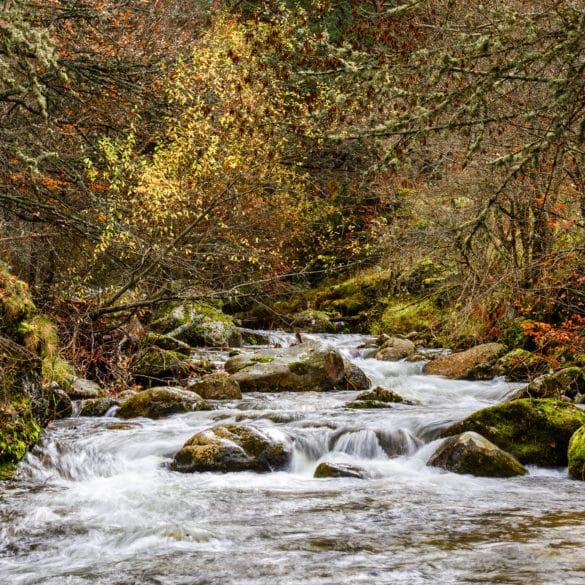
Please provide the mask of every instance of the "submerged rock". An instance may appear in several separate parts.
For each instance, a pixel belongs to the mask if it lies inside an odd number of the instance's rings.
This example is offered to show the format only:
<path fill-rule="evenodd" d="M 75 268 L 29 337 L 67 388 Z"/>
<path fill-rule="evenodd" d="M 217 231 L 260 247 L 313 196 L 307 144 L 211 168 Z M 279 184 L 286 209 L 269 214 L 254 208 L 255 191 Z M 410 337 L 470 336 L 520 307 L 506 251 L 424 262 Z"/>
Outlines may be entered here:
<path fill-rule="evenodd" d="M 205 376 L 201 379 L 192 384 L 189 388 L 203 398 L 213 400 L 225 400 L 240 399 L 242 396 L 238 382 L 226 373 L 213 373 Z"/>
<path fill-rule="evenodd" d="M 342 463 L 322 462 L 316 467 L 313 478 L 353 478 L 364 479 L 367 475 L 367 471 L 360 466 Z"/>
<path fill-rule="evenodd" d="M 442 468 L 449 471 L 462 474 L 469 474 L 482 477 L 509 477 L 526 474 L 527 470 L 510 454 L 504 451 L 478 433 L 469 431 L 452 437 L 447 438 L 430 459 L 427 465 Z"/>
<path fill-rule="evenodd" d="M 156 387 L 138 393 L 132 396 L 122 403 L 117 413 L 118 417 L 125 418 L 145 417 L 156 419 L 182 412 L 187 412 L 200 409 L 202 410 L 206 408 L 206 404 L 200 396 L 194 392 L 175 387 Z"/>
<path fill-rule="evenodd" d="M 571 437 L 568 448 L 568 474 L 573 479 L 585 481 L 585 426 L 581 426 Z"/>
<path fill-rule="evenodd" d="M 345 376 L 344 360 L 338 351 L 327 345 L 316 341 L 311 341 L 287 348 L 265 349 L 250 353 L 244 353 L 231 358 L 225 363 L 225 368 L 239 384 L 242 392 L 325 391 L 343 388 Z"/>
<path fill-rule="evenodd" d="M 505 350 L 505 346 L 498 343 L 489 343 L 477 346 L 466 351 L 454 353 L 436 358 L 426 364 L 423 369 L 423 373 L 431 375 L 441 375 L 453 379 L 484 379 L 487 377 L 493 377 L 494 373 L 493 367 L 498 359 Z"/>
<path fill-rule="evenodd" d="M 292 450 L 291 440 L 274 429 L 264 430 L 249 425 L 226 424 L 214 427 L 196 434 L 188 440 L 175 456 L 171 466 L 174 470 L 186 473 L 208 471 L 225 472 L 248 471 L 265 472 L 280 469 L 286 466 L 289 462 Z"/>
<path fill-rule="evenodd" d="M 571 436 L 581 425 L 585 424 L 585 413 L 571 403 L 550 399 L 520 399 L 483 409 L 444 430 L 440 435 L 445 437 L 469 431 L 477 432 L 518 459 L 523 464 L 533 464 L 545 467 L 566 466 L 568 462 L 567 457 L 567 449 Z"/>

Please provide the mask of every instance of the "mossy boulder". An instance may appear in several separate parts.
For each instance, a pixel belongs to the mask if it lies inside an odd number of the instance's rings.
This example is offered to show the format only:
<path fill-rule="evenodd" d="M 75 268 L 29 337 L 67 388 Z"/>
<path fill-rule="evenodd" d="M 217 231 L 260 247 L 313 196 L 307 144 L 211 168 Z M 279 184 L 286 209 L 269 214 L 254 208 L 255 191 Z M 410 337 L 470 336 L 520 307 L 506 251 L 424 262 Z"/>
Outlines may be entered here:
<path fill-rule="evenodd" d="M 314 471 L 314 478 L 352 478 L 363 479 L 367 477 L 367 471 L 360 466 L 342 463 L 330 462 L 321 462 Z"/>
<path fill-rule="evenodd" d="M 397 361 L 408 357 L 415 353 L 416 348 L 413 342 L 405 338 L 395 337 L 388 337 L 383 343 L 378 352 L 376 353 L 375 358 L 382 361 Z"/>
<path fill-rule="evenodd" d="M 549 373 L 551 369 L 549 364 L 543 357 L 523 349 L 514 349 L 501 357 L 498 361 L 495 368 L 497 375 L 505 376 L 507 380 L 515 382 L 530 381 L 543 374 Z"/>
<path fill-rule="evenodd" d="M 585 373 L 581 368 L 575 367 L 567 367 L 550 374 L 545 374 L 536 378 L 526 386 L 517 391 L 509 400 L 514 400 L 522 398 L 551 398 L 578 403 L 582 403 L 585 398 Z"/>
<path fill-rule="evenodd" d="M 482 477 L 497 477 L 504 478 L 527 474 L 527 470 L 516 458 L 501 449 L 481 435 L 471 431 L 469 431 L 446 439 L 429 460 L 428 465 L 442 468 L 449 471 L 461 474 L 469 474 Z"/>
<path fill-rule="evenodd" d="M 424 365 L 423 372 L 430 375 L 441 375 L 453 379 L 475 379 L 473 372 L 482 371 L 482 379 L 485 375 L 486 369 L 491 368 L 505 351 L 505 346 L 498 343 L 490 343 L 477 346 L 465 351 L 438 357 Z"/>
<path fill-rule="evenodd" d="M 225 368 L 239 384 L 242 392 L 327 391 L 343 388 L 345 377 L 344 361 L 340 353 L 330 346 L 316 341 L 311 341 L 287 348 L 265 349 L 250 353 L 243 353 L 229 359 L 225 364 Z"/>
<path fill-rule="evenodd" d="M 48 403 L 48 409 L 47 416 L 49 420 L 58 420 L 72 416 L 73 412 L 73 404 L 71 399 L 65 391 L 57 385 L 50 385 L 43 390 L 44 394 Z"/>
<path fill-rule="evenodd" d="M 158 385 L 187 378 L 190 372 L 189 363 L 189 356 L 182 353 L 163 349 L 153 346 L 151 346 L 140 351 L 136 357 L 132 369 L 134 378 L 137 383 L 147 387 Z"/>
<path fill-rule="evenodd" d="M 105 415 L 110 409 L 119 404 L 119 401 L 110 396 L 99 398 L 84 400 L 79 413 L 80 416 L 91 417 L 100 417 Z"/>
<path fill-rule="evenodd" d="M 242 336 L 233 320 L 216 307 L 204 303 L 188 302 L 172 305 L 162 310 L 151 325 L 152 331 L 169 336 L 194 347 L 204 346 L 215 347 L 240 347 L 242 343 Z"/>
<path fill-rule="evenodd" d="M 445 437 L 471 431 L 477 432 L 502 449 L 510 453 L 523 464 L 532 464 L 544 467 L 567 466 L 567 448 L 572 434 L 585 423 L 585 413 L 573 404 L 551 399 L 520 399 L 483 409 L 442 431 L 441 436 Z"/>
<path fill-rule="evenodd" d="M 225 472 L 248 471 L 264 472 L 282 469 L 289 463 L 292 451 L 292 444 L 289 438 L 274 429 L 263 430 L 252 426 L 233 424 L 216 426 L 196 434 L 188 440 L 175 456 L 172 465 L 173 469 L 184 473 L 207 471 Z"/>
<path fill-rule="evenodd" d="M 187 412 L 206 409 L 207 406 L 202 398 L 194 392 L 177 387 L 155 387 L 138 393 L 130 397 L 122 403 L 117 413 L 119 417 L 127 419 L 130 418 L 143 417 L 155 419 L 163 418 L 176 413 Z"/>
<path fill-rule="evenodd" d="M 578 480 L 585 481 L 585 425 L 577 429 L 570 439 L 568 449 L 568 471 L 570 478 Z"/>
<path fill-rule="evenodd" d="M 336 325 L 332 322 L 329 314 L 325 312 L 312 309 L 308 309 L 295 315 L 291 323 L 292 327 L 297 328 L 302 331 L 312 333 L 334 333 L 337 329 Z"/>
<path fill-rule="evenodd" d="M 108 394 L 107 390 L 95 382 L 90 380 L 74 376 L 69 378 L 64 388 L 69 397 L 73 400 L 93 399 L 107 396 Z"/>
<path fill-rule="evenodd" d="M 240 399 L 242 396 L 238 382 L 226 373 L 213 373 L 205 376 L 201 379 L 192 384 L 189 388 L 203 398 L 213 400 L 227 400 Z"/>
<path fill-rule="evenodd" d="M 377 387 L 370 391 L 359 393 L 355 400 L 347 404 L 347 407 L 355 409 L 386 408 L 391 408 L 392 404 L 404 402 L 403 398 L 399 395 L 391 390 L 381 387 Z"/>

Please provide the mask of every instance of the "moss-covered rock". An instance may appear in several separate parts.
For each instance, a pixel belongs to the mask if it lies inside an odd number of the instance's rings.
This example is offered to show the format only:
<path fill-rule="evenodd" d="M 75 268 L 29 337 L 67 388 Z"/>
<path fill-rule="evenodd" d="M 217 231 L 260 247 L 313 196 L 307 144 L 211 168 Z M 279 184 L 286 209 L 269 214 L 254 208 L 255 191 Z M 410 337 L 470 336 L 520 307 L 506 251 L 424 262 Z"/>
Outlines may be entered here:
<path fill-rule="evenodd" d="M 190 345 L 169 335 L 152 332 L 148 332 L 143 337 L 141 341 L 141 346 L 144 347 L 155 346 L 161 349 L 185 353 L 189 353 L 190 349 Z"/>
<path fill-rule="evenodd" d="M 72 400 L 76 400 L 93 399 L 107 396 L 108 394 L 107 390 L 95 382 L 90 380 L 73 376 L 68 380 L 68 384 L 64 387 L 66 392 Z"/>
<path fill-rule="evenodd" d="M 227 400 L 240 399 L 242 396 L 238 382 L 228 375 L 224 373 L 214 373 L 205 376 L 190 386 L 190 389 L 195 392 L 204 399 L 217 400 Z"/>
<path fill-rule="evenodd" d="M 485 370 L 495 364 L 497 360 L 505 350 L 505 346 L 498 343 L 489 343 L 480 345 L 465 351 L 454 353 L 444 356 L 440 356 L 426 364 L 423 369 L 423 373 L 431 375 L 441 375 L 453 379 L 473 379 L 473 372 L 479 370 L 485 372 Z"/>
<path fill-rule="evenodd" d="M 56 385 L 51 385 L 44 390 L 44 391 L 48 404 L 48 411 L 47 415 L 49 420 L 57 420 L 69 417 L 73 414 L 73 404 L 71 399 L 67 393 L 63 389 Z"/>
<path fill-rule="evenodd" d="M 242 335 L 231 318 L 223 313 L 220 309 L 204 303 L 198 303 L 189 301 L 164 308 L 153 322 L 151 327 L 155 333 L 164 334 L 181 341 L 193 347 L 203 346 L 218 347 L 240 347 L 242 343 Z"/>
<path fill-rule="evenodd" d="M 119 417 L 127 419 L 129 418 L 144 417 L 155 419 L 162 418 L 176 413 L 187 412 L 206 409 L 207 407 L 203 399 L 196 393 L 182 388 L 165 386 L 152 388 L 138 393 L 130 397 L 122 403 L 117 413 Z"/>
<path fill-rule="evenodd" d="M 314 478 L 352 478 L 363 479 L 367 476 L 367 472 L 364 468 L 354 465 L 342 463 L 326 462 L 321 462 L 314 471 Z"/>
<path fill-rule="evenodd" d="M 532 464 L 546 467 L 567 466 L 567 449 L 571 436 L 581 425 L 585 424 L 585 413 L 571 403 L 549 399 L 520 399 L 481 410 L 444 430 L 440 435 L 445 437 L 469 431 L 477 432 L 502 449 L 510 453 L 523 464 Z"/>
<path fill-rule="evenodd" d="M 578 480 L 585 481 L 585 425 L 577 429 L 570 439 L 568 449 L 568 471 L 570 478 Z"/>
<path fill-rule="evenodd" d="M 118 405 L 119 401 L 109 396 L 99 398 L 84 400 L 79 413 L 80 416 L 91 417 L 99 417 L 103 416 L 113 407 Z"/>
<path fill-rule="evenodd" d="M 312 309 L 308 309 L 295 315 L 291 324 L 293 327 L 305 332 L 314 333 L 334 333 L 337 329 L 336 325 L 332 322 L 329 314 L 325 312 Z"/>
<path fill-rule="evenodd" d="M 289 462 L 292 450 L 291 440 L 274 429 L 264 430 L 251 426 L 231 424 L 217 426 L 196 434 L 188 440 L 175 456 L 171 466 L 174 470 L 187 473 L 192 472 L 209 471 L 224 472 L 247 471 L 265 472 L 280 469 L 286 466 Z"/>
<path fill-rule="evenodd" d="M 510 454 L 504 451 L 477 433 L 469 431 L 446 439 L 429 460 L 428 465 L 442 468 L 449 471 L 462 474 L 469 474 L 482 477 L 499 477 L 503 478 L 527 474 L 527 469 L 522 465 Z"/>
<path fill-rule="evenodd" d="M 287 348 L 267 349 L 251 353 L 243 353 L 227 360 L 225 368 L 239 384 L 242 392 L 317 391 L 327 391 L 343 388 L 345 377 L 344 361 L 341 355 L 334 348 L 316 341 L 311 341 Z M 265 358 L 271 358 L 270 362 Z"/>
<path fill-rule="evenodd" d="M 355 409 L 386 408 L 391 408 L 394 403 L 403 403 L 404 399 L 399 395 L 391 390 L 381 387 L 377 387 L 370 391 L 359 393 L 355 400 L 347 404 L 347 407 Z"/>
<path fill-rule="evenodd" d="M 549 364 L 544 358 L 524 349 L 515 349 L 503 355 L 498 361 L 495 370 L 498 375 L 505 376 L 508 381 L 520 382 L 525 381 L 530 381 L 543 374 L 549 373 L 551 369 Z"/>
<path fill-rule="evenodd" d="M 577 403 L 581 403 L 585 397 L 585 374 L 581 368 L 575 367 L 567 367 L 550 374 L 545 374 L 534 379 L 531 383 L 517 391 L 509 400 L 514 400 L 522 398 L 553 398 L 559 400 L 564 400 Z"/>
<path fill-rule="evenodd" d="M 154 386 L 183 379 L 188 377 L 190 372 L 188 363 L 189 357 L 185 354 L 152 346 L 141 350 L 136 357 L 133 367 L 133 376 L 137 383 L 146 386 Z"/>

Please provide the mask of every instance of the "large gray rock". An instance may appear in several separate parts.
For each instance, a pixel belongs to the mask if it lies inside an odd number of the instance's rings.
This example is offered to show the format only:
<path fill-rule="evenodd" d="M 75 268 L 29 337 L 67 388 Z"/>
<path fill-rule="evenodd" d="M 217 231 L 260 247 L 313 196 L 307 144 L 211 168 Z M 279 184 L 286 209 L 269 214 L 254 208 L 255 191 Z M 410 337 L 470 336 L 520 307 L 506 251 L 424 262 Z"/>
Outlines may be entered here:
<path fill-rule="evenodd" d="M 387 361 L 397 361 L 408 357 L 415 353 L 416 347 L 413 342 L 407 339 L 398 337 L 390 337 L 384 341 L 384 342 L 375 356 L 376 360 Z"/>
<path fill-rule="evenodd" d="M 498 343 L 489 343 L 480 345 L 465 351 L 438 357 L 425 365 L 422 371 L 426 374 L 435 375 L 441 375 L 453 379 L 474 379 L 487 377 L 486 369 L 491 377 L 493 374 L 493 368 L 498 358 L 505 352 L 505 346 Z"/>
<path fill-rule="evenodd" d="M 290 439 L 275 429 L 262 430 L 253 426 L 232 424 L 217 426 L 198 433 L 191 437 L 177 453 L 172 463 L 172 468 L 177 471 L 186 472 L 214 471 L 219 472 L 251 471 L 262 472 L 277 470 L 286 466 L 289 462 L 292 451 L 292 443 Z"/>
<path fill-rule="evenodd" d="M 469 431 L 446 439 L 429 460 L 428 465 L 442 468 L 455 473 L 468 474 L 484 477 L 509 477 L 527 474 L 527 469 L 522 465 L 510 454 L 504 451 L 477 433 Z"/>
<path fill-rule="evenodd" d="M 325 312 L 312 309 L 308 309 L 296 315 L 293 320 L 291 325 L 299 330 L 311 333 L 332 333 L 336 331 L 337 327 L 331 320 L 329 315 Z"/>
<path fill-rule="evenodd" d="M 225 368 L 239 384 L 242 392 L 327 391 L 343 388 L 345 377 L 344 361 L 341 355 L 332 347 L 317 341 L 310 341 L 293 347 L 261 350 L 251 353 L 244 353 L 229 359 L 225 364 Z"/>
<path fill-rule="evenodd" d="M 187 412 L 206 408 L 205 402 L 199 395 L 194 392 L 175 387 L 156 387 L 138 393 L 125 400 L 121 405 L 117 413 L 119 417 L 124 418 L 146 417 L 156 419 L 182 412 Z"/>
<path fill-rule="evenodd" d="M 221 347 L 240 347 L 242 343 L 242 336 L 232 319 L 220 310 L 210 305 L 188 301 L 181 304 L 168 307 L 162 310 L 151 326 L 154 332 L 167 335 L 194 347 L 202 346 Z"/>
<path fill-rule="evenodd" d="M 99 384 L 93 381 L 74 376 L 68 379 L 64 389 L 68 396 L 73 400 L 93 399 L 107 396 L 108 394 L 107 390 L 99 385 Z"/>

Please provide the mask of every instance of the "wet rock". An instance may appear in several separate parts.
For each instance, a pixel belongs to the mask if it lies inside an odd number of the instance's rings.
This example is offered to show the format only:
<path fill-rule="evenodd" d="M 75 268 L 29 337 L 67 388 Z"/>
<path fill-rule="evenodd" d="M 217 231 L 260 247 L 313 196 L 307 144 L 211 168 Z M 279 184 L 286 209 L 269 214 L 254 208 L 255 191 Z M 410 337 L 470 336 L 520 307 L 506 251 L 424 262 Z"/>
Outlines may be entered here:
<path fill-rule="evenodd" d="M 510 454 L 504 451 L 479 434 L 469 431 L 452 437 L 447 438 L 430 459 L 427 465 L 442 468 L 449 471 L 462 474 L 469 474 L 482 477 L 509 477 L 526 474 L 527 470 Z"/>
<path fill-rule="evenodd" d="M 551 398 L 578 403 L 582 403 L 585 396 L 585 375 L 582 369 L 577 367 L 570 367 L 559 370 L 552 374 L 545 374 L 534 379 L 531 383 L 517 391 L 509 400 L 516 400 L 522 398 Z"/>
<path fill-rule="evenodd" d="M 267 349 L 232 357 L 225 363 L 225 368 L 239 384 L 242 392 L 325 391 L 343 388 L 345 373 L 343 358 L 334 348 L 316 341 L 311 341 L 287 348 Z"/>
<path fill-rule="evenodd" d="M 69 384 L 65 386 L 65 391 L 72 400 L 80 400 L 97 398 L 107 396 L 108 393 L 106 389 L 102 387 L 97 383 L 93 381 L 77 377 L 72 377 L 68 379 Z"/>
<path fill-rule="evenodd" d="M 196 434 L 188 440 L 175 456 L 172 465 L 173 469 L 184 473 L 207 471 L 225 472 L 246 471 L 266 472 L 284 468 L 289 462 L 292 450 L 291 440 L 274 429 L 264 430 L 251 426 L 231 424 L 217 426 Z"/>
<path fill-rule="evenodd" d="M 242 336 L 232 319 L 217 308 L 204 303 L 188 302 L 172 305 L 163 309 L 152 323 L 152 330 L 157 333 L 162 333 L 179 340 L 193 347 L 205 346 L 214 347 L 240 347 L 242 343 Z"/>
<path fill-rule="evenodd" d="M 343 360 L 345 376 L 344 382 L 342 385 L 342 389 L 353 390 L 360 390 L 369 388 L 371 383 L 365 373 L 354 363 L 344 358 Z"/>
<path fill-rule="evenodd" d="M 370 391 L 360 393 L 355 399 L 355 400 L 347 404 L 347 407 L 357 409 L 382 408 L 391 408 L 391 405 L 395 403 L 403 403 L 404 399 L 399 395 L 391 390 L 381 387 L 377 387 Z"/>
<path fill-rule="evenodd" d="M 336 463 L 322 462 L 316 467 L 313 478 L 354 478 L 363 479 L 367 477 L 367 471 L 362 467 L 355 465 L 340 463 Z"/>
<path fill-rule="evenodd" d="M 119 404 L 118 400 L 117 400 L 112 397 L 101 397 L 103 398 L 91 399 L 83 401 L 80 412 L 79 411 L 80 416 L 93 417 L 99 417 L 103 416 L 113 407 Z"/>
<path fill-rule="evenodd" d="M 498 360 L 495 369 L 497 375 L 505 376 L 508 381 L 518 382 L 525 381 L 530 381 L 543 374 L 550 372 L 550 366 L 544 358 L 524 349 L 516 349 L 507 353 Z"/>
<path fill-rule="evenodd" d="M 125 419 L 139 417 L 144 417 L 156 419 L 171 415 L 176 413 L 194 411 L 192 410 L 206 409 L 207 406 L 202 398 L 194 392 L 176 387 L 155 387 L 135 394 L 122 403 L 117 413 L 118 416 Z"/>
<path fill-rule="evenodd" d="M 568 448 L 568 475 L 573 479 L 585 481 L 585 426 L 581 426 L 571 437 Z"/>
<path fill-rule="evenodd" d="M 585 423 L 585 413 L 573 404 L 551 399 L 521 399 L 480 410 L 462 421 L 449 427 L 442 432 L 441 436 L 445 437 L 469 431 L 477 432 L 502 449 L 510 453 L 523 464 L 533 464 L 545 467 L 567 466 L 567 450 L 570 438 L 577 429 Z"/>
<path fill-rule="evenodd" d="M 242 396 L 238 382 L 228 375 L 224 373 L 213 373 L 205 376 L 190 386 L 189 388 L 203 398 L 213 400 L 225 400 L 240 399 Z"/>
<path fill-rule="evenodd" d="M 187 378 L 190 372 L 188 363 L 189 357 L 185 354 L 152 346 L 141 350 L 137 356 L 133 366 L 133 375 L 136 382 L 146 387 L 159 385 L 165 382 Z"/>
<path fill-rule="evenodd" d="M 397 361 L 408 357 L 415 353 L 416 347 L 413 342 L 407 339 L 398 337 L 391 337 L 386 339 L 385 339 L 379 351 L 376 353 L 375 358 L 382 361 Z"/>
<path fill-rule="evenodd" d="M 498 343 L 489 343 L 480 345 L 465 351 L 454 353 L 444 356 L 440 356 L 427 363 L 423 369 L 423 373 L 431 375 L 441 375 L 453 379 L 477 379 L 478 375 L 480 379 L 485 379 L 486 375 L 486 371 L 491 371 L 490 378 L 493 377 L 493 369 L 490 370 L 505 350 L 505 346 Z"/>

